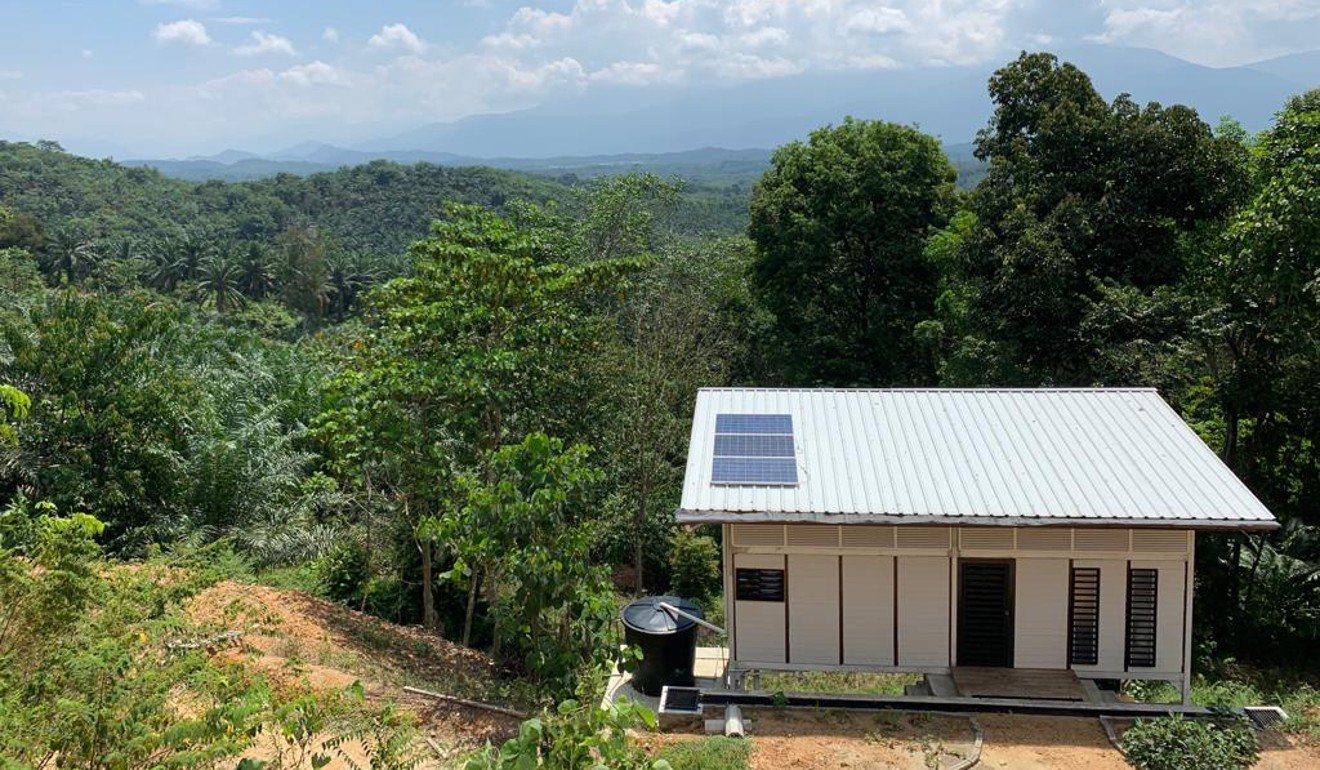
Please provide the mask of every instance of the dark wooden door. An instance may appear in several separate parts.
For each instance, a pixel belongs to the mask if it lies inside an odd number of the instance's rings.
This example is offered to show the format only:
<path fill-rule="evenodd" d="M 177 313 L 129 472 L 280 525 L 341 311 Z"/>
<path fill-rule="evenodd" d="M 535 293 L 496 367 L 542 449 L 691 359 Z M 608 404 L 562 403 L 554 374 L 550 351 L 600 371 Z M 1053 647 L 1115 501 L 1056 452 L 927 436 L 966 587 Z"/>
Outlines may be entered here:
<path fill-rule="evenodd" d="M 957 665 L 964 666 L 1010 667 L 1013 663 L 1014 594 L 1013 589 L 1013 562 L 1002 560 L 960 560 L 959 579 Z"/>

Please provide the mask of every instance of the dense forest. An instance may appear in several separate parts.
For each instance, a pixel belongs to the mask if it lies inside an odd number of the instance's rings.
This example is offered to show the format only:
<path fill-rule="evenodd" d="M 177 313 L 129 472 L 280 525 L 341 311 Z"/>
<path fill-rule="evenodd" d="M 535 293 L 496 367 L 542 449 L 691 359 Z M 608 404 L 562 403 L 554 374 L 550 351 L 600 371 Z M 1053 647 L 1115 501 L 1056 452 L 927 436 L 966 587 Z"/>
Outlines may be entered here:
<path fill-rule="evenodd" d="M 532 684 L 543 703 L 582 691 L 611 661 L 619 595 L 672 589 L 719 612 L 718 532 L 682 531 L 673 524 L 696 388 L 723 384 L 827 386 L 1156 386 L 1285 525 L 1272 535 L 1200 535 L 1197 553 L 1197 653 L 1207 671 L 1232 658 L 1264 670 L 1312 665 L 1320 631 L 1320 90 L 1291 98 L 1268 130 L 1251 136 L 1228 118 L 1212 125 L 1188 107 L 1103 100 L 1084 73 L 1046 54 L 1022 54 L 989 81 L 994 110 L 974 144 L 986 174 L 966 191 L 937 140 L 909 126 L 844 118 L 778 150 L 749 197 L 647 175 L 557 180 L 502 171 L 378 163 L 314 176 L 197 184 L 66 154 L 54 143 L 0 145 L 0 646 L 0 749 L 34 760 L 62 740 L 43 722 L 62 718 L 60 694 L 87 687 L 93 662 L 57 639 L 115 637 L 106 657 L 125 667 L 141 651 L 89 609 L 104 594 L 99 563 L 242 564 L 251 574 L 305 573 L 309 588 L 340 603 L 489 652 L 509 678 Z M 59 611 L 38 616 L 23 608 L 54 601 Z M 139 706 L 164 708 L 158 685 Z"/>

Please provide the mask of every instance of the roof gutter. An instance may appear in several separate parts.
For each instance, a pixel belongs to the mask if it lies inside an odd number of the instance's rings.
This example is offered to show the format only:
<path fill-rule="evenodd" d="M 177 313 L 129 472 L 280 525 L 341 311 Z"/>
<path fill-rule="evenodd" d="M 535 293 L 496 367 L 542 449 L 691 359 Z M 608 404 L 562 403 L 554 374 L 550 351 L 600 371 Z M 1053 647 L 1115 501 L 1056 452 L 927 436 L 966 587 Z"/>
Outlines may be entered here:
<path fill-rule="evenodd" d="M 677 522 L 683 524 L 729 523 L 799 523 L 845 525 L 852 524 L 971 526 L 1118 528 L 1132 528 L 1189 529 L 1211 531 L 1234 531 L 1267 532 L 1279 529 L 1281 525 L 1275 520 L 1219 519 L 1041 517 L 1001 516 L 963 516 L 844 513 L 733 511 L 700 511 L 679 508 L 676 512 Z"/>

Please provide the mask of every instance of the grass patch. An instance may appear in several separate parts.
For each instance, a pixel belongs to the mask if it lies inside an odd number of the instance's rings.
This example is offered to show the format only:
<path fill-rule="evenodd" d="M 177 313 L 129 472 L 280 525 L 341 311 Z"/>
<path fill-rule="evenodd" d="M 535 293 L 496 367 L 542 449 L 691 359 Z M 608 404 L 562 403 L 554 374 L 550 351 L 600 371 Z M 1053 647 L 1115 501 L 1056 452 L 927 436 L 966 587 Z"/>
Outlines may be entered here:
<path fill-rule="evenodd" d="M 1199 705 L 1232 708 L 1256 705 L 1280 706 L 1288 715 L 1288 721 L 1281 727 L 1284 731 L 1320 740 L 1320 672 L 1280 668 L 1263 669 L 1230 661 L 1220 661 L 1209 666 L 1193 677 L 1192 700 Z M 1167 682 L 1138 682 L 1129 684 L 1125 691 L 1135 700 L 1142 702 L 1177 702 L 1180 696 L 1177 686 Z"/>
<path fill-rule="evenodd" d="M 921 681 L 921 676 L 917 674 L 814 671 L 802 672 L 762 672 L 760 688 L 773 692 L 803 692 L 848 695 L 902 695 L 906 685 Z"/>
<path fill-rule="evenodd" d="M 665 747 L 656 755 L 656 759 L 668 760 L 673 770 L 744 770 L 748 768 L 751 748 L 748 740 L 723 736 L 708 736 L 702 738 L 674 743 Z"/>
<path fill-rule="evenodd" d="M 254 577 L 256 583 L 276 588 L 298 590 L 314 596 L 324 597 L 324 586 L 317 561 L 312 560 L 289 566 L 270 568 L 258 571 Z"/>

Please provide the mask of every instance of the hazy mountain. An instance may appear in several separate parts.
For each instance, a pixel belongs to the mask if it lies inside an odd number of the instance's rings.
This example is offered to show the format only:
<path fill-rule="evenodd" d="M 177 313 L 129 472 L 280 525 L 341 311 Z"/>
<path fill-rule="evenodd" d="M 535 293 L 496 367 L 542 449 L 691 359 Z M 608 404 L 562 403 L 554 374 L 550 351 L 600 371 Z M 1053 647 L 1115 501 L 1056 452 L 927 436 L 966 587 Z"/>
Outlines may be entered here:
<path fill-rule="evenodd" d="M 806 135 L 813 129 L 851 115 L 914 124 L 944 140 L 965 185 L 981 173 L 967 143 L 985 124 L 992 108 L 985 87 L 996 63 L 981 66 L 815 73 L 726 85 L 659 88 L 594 88 L 579 96 L 518 112 L 474 116 L 450 123 L 436 123 L 346 148 L 312 140 L 259 156 L 232 149 L 203 159 L 127 161 L 131 165 L 152 165 L 171 175 L 194 179 L 251 179 L 283 172 L 303 174 L 383 159 L 403 163 L 428 162 L 445 165 L 482 165 L 547 174 L 588 176 L 631 170 L 646 170 L 698 180 L 751 181 L 768 163 L 767 149 L 728 150 L 723 147 L 769 148 Z M 1209 123 L 1230 114 L 1252 131 L 1264 128 L 1288 96 L 1320 82 L 1320 51 L 1281 57 L 1242 67 L 1208 68 L 1149 49 L 1084 44 L 1060 57 L 1079 65 L 1108 99 L 1126 91 L 1138 102 L 1183 103 L 1196 108 Z"/>
<path fill-rule="evenodd" d="M 1320 50 L 1283 56 L 1256 63 L 1248 66 L 1252 69 L 1270 74 L 1289 80 L 1298 86 L 1299 90 L 1320 87 Z"/>
<path fill-rule="evenodd" d="M 698 146 L 775 146 L 847 115 L 915 124 L 949 142 L 966 142 L 985 124 L 991 108 L 985 84 L 996 65 L 797 75 L 720 87 L 652 90 L 649 101 L 621 106 L 614 91 L 590 92 L 578 98 L 514 113 L 474 116 L 454 122 L 433 124 L 357 147 L 368 152 L 419 149 L 478 156 L 515 155 L 533 157 L 638 151 L 667 152 Z M 1252 130 L 1263 129 L 1288 96 L 1299 91 L 1309 72 L 1311 82 L 1320 82 L 1320 58 L 1313 55 L 1286 57 L 1246 67 L 1213 68 L 1195 64 L 1152 50 L 1098 45 L 1078 46 L 1063 57 L 1088 71 L 1099 90 L 1109 99 L 1125 91 L 1141 102 L 1183 103 L 1194 107 L 1210 122 L 1231 114 Z"/>

